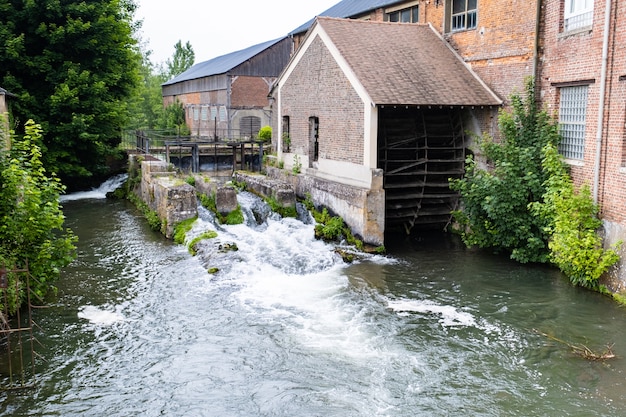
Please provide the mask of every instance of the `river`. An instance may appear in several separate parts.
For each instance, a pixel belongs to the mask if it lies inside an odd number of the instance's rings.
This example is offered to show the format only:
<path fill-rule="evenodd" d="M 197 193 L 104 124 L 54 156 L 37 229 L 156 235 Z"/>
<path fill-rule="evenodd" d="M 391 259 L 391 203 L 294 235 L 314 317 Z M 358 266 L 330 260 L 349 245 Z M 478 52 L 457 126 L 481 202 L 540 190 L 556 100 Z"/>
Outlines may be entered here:
<path fill-rule="evenodd" d="M 214 245 L 235 243 L 239 250 L 202 258 L 152 232 L 137 211 L 126 202 L 105 200 L 98 191 L 64 198 L 65 223 L 79 236 L 78 259 L 63 271 L 57 297 L 49 308 L 34 311 L 40 328 L 35 388 L 0 392 L 0 414 L 8 416 L 583 416 L 626 416 L 626 312 L 606 297 L 571 286 L 557 271 L 546 267 L 521 265 L 499 257 L 467 250 L 452 239 L 431 236 L 415 242 L 388 241 L 386 256 L 370 256 L 346 265 L 330 246 L 313 238 L 313 224 L 271 216 L 260 225 L 216 226 L 205 211 L 189 235 L 217 229 Z M 583 360 L 567 346 L 545 335 L 601 352 L 610 343 L 618 358 L 603 362 Z M 239 200 L 244 207 L 260 203 L 245 193 Z M 207 272 L 208 265 L 220 269 L 215 275 Z"/>

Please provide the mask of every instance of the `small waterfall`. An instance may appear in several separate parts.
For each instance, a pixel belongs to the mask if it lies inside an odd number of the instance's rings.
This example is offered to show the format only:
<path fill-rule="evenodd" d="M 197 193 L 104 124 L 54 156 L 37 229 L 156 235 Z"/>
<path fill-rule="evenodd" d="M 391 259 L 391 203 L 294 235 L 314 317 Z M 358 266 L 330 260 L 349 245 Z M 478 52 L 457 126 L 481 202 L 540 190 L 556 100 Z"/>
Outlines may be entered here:
<path fill-rule="evenodd" d="M 105 199 L 107 193 L 113 191 L 121 186 L 129 176 L 126 174 L 120 174 L 108 179 L 99 186 L 88 191 L 82 191 L 60 196 L 59 201 L 62 202 L 79 200 L 90 199 Z"/>

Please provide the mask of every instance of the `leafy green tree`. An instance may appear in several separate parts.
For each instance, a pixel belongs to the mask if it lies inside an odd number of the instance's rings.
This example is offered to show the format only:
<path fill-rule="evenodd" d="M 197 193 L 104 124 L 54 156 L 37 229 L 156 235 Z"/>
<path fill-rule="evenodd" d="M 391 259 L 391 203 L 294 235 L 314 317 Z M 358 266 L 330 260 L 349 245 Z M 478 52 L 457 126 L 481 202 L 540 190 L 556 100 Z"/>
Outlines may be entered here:
<path fill-rule="evenodd" d="M 140 55 L 133 35 L 136 28 L 132 18 L 136 7 L 133 0 L 96 0 L 92 1 L 72 0 L 46 0 L 40 1 L 0 0 L 0 44 L 5 45 L 0 51 L 0 84 L 18 96 L 13 105 L 13 114 L 18 122 L 31 119 L 40 121 L 46 133 L 41 143 L 44 164 L 49 171 L 56 172 L 64 183 L 72 186 L 84 184 L 90 179 L 97 180 L 108 174 L 106 159 L 114 154 L 120 139 L 120 130 L 128 121 L 127 101 L 139 81 Z"/>
<path fill-rule="evenodd" d="M 547 219 L 533 215 L 528 208 L 530 203 L 542 201 L 546 189 L 544 184 L 548 177 L 542 166 L 543 150 L 547 144 L 556 145 L 559 140 L 558 127 L 545 111 L 539 111 L 535 103 L 533 80 L 529 78 L 526 84 L 525 96 L 513 95 L 511 99 L 511 112 L 500 112 L 499 121 L 502 138 L 497 142 L 488 137 L 478 139 L 479 152 L 486 159 L 489 169 L 482 169 L 474 158 L 470 156 L 467 161 L 465 178 L 451 181 L 451 188 L 460 192 L 464 209 L 453 213 L 459 224 L 462 239 L 469 246 L 476 246 L 510 253 L 512 259 L 522 262 L 546 262 L 548 258 L 546 223 Z"/>
<path fill-rule="evenodd" d="M 194 65 L 195 57 L 195 53 L 189 41 L 183 46 L 180 40 L 174 45 L 175 50 L 172 59 L 168 59 L 166 63 L 168 70 L 167 77 L 170 79 L 182 73 Z"/>
<path fill-rule="evenodd" d="M 40 301 L 44 298 L 59 276 L 60 269 L 70 263 L 75 257 L 75 238 L 71 231 L 63 228 L 64 218 L 59 202 L 59 196 L 66 189 L 55 175 L 47 173 L 43 166 L 41 150 L 37 145 L 41 139 L 42 133 L 41 126 L 30 120 L 25 124 L 25 134 L 22 140 L 13 140 L 11 150 L 0 152 L 0 267 L 24 269 L 27 265 L 32 276 L 31 289 Z M 10 288 L 20 288 L 17 292 L 10 295 L 7 307 L 10 313 L 14 313 L 25 297 L 25 287 L 23 282 L 14 282 L 20 278 L 12 274 L 9 278 Z"/>

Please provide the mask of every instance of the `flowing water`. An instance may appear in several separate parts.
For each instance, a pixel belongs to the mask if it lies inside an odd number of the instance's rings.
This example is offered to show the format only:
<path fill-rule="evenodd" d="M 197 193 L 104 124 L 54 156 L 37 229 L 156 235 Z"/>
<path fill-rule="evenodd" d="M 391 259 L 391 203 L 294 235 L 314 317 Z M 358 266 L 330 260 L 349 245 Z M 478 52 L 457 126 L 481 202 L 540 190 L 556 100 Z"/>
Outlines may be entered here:
<path fill-rule="evenodd" d="M 424 238 L 421 242 L 391 241 L 388 256 L 370 256 L 346 265 L 329 245 L 313 240 L 313 225 L 293 219 L 281 219 L 272 214 L 259 225 L 248 212 L 249 225 L 217 226 L 204 210 L 189 237 L 206 230 L 217 230 L 218 236 L 193 258 L 186 249 L 149 230 L 140 215 L 125 202 L 105 200 L 101 190 L 64 197 L 67 224 L 79 236 L 78 259 L 64 271 L 57 298 L 48 309 L 37 310 L 39 353 L 36 388 L 1 392 L 0 414 L 9 416 L 553 416 L 626 416 L 626 311 L 600 295 L 571 287 L 559 273 L 544 267 L 523 266 L 504 259 L 465 250 L 452 240 Z M 612 342 L 617 359 L 591 362 L 575 355 L 567 345 L 534 331 L 599 351 Z M 239 199 L 244 208 L 262 204 L 243 192 Z M 214 250 L 235 243 L 239 251 Z M 220 268 L 216 274 L 206 273 L 209 267 Z"/>

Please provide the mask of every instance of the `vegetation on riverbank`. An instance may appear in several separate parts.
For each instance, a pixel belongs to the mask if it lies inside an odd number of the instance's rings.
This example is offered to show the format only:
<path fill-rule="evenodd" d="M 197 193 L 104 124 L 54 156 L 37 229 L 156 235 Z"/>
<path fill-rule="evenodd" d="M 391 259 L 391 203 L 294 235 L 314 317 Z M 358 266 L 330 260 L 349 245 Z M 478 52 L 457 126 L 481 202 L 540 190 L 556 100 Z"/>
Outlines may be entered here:
<path fill-rule="evenodd" d="M 525 96 L 512 95 L 512 112 L 500 112 L 499 122 L 502 138 L 498 142 L 489 137 L 477 138 L 477 158 L 470 156 L 466 162 L 466 174 L 463 179 L 451 180 L 451 188 L 460 192 L 463 204 L 462 210 L 455 211 L 454 216 L 458 224 L 457 229 L 466 245 L 509 253 L 512 259 L 522 262 L 548 262 L 557 266 L 575 285 L 606 292 L 599 282 L 600 276 L 618 260 L 617 246 L 605 250 L 597 231 L 602 224 L 597 216 L 598 208 L 591 198 L 587 185 L 575 190 L 563 159 L 556 148 L 560 139 L 557 123 L 544 111 L 538 109 L 534 99 L 534 82 L 530 77 L 526 84 Z M 484 160 L 486 167 L 482 167 L 477 159 Z"/>
<path fill-rule="evenodd" d="M 41 126 L 30 120 L 24 126 L 25 135 L 20 139 L 14 136 L 6 141 L 7 132 L 1 132 L 2 143 L 11 143 L 10 149 L 3 149 L 0 154 L 0 269 L 4 270 L 1 285 L 6 287 L 6 299 L 0 299 L 0 312 L 6 311 L 11 315 L 17 311 L 28 296 L 24 274 L 5 272 L 15 269 L 28 269 L 31 277 L 30 282 L 31 298 L 32 302 L 42 302 L 48 293 L 55 290 L 54 284 L 60 275 L 60 269 L 68 264 L 76 257 L 75 248 L 76 239 L 71 230 L 64 228 L 65 217 L 58 198 L 66 189 L 54 173 L 48 173 L 43 166 L 41 148 L 37 145 L 41 140 L 43 132 Z"/>

